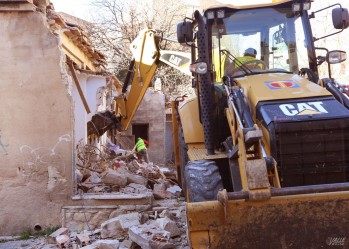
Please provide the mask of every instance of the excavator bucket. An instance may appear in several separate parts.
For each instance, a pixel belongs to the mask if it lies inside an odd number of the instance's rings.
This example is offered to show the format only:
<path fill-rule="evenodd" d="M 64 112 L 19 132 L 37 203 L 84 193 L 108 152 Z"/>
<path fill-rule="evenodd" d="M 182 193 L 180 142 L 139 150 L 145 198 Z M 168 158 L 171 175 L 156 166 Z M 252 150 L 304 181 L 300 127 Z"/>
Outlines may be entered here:
<path fill-rule="evenodd" d="M 348 217 L 349 211 L 349 191 L 328 192 L 318 193 L 325 189 L 348 189 L 349 184 L 332 184 L 320 186 L 309 186 L 279 189 L 276 195 L 267 200 L 253 201 L 248 201 L 248 193 L 238 192 L 228 193 L 228 197 L 225 202 L 218 201 L 187 203 L 188 227 L 192 248 L 238 248 L 259 249 L 263 248 L 274 249 L 293 248 L 297 249 L 302 248 L 312 249 L 325 248 L 349 248 L 349 221 Z M 315 192 L 308 194 L 292 194 L 295 193 L 306 193 Z"/>
<path fill-rule="evenodd" d="M 107 111 L 99 112 L 92 116 L 91 120 L 87 124 L 87 130 L 88 136 L 94 134 L 98 137 L 102 135 L 107 131 L 112 129 L 116 129 L 120 130 L 121 126 L 120 124 L 120 120 L 113 112 L 106 110 Z"/>

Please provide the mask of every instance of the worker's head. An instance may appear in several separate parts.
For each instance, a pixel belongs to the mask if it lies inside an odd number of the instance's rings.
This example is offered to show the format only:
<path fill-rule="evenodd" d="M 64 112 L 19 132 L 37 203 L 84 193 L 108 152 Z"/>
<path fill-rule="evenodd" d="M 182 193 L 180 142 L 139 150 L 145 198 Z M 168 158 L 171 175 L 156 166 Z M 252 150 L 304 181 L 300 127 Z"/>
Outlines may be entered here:
<path fill-rule="evenodd" d="M 244 56 L 247 56 L 256 57 L 257 51 L 253 48 L 247 48 L 244 53 Z"/>
<path fill-rule="evenodd" d="M 139 137 L 138 136 L 137 141 L 142 139 Z"/>

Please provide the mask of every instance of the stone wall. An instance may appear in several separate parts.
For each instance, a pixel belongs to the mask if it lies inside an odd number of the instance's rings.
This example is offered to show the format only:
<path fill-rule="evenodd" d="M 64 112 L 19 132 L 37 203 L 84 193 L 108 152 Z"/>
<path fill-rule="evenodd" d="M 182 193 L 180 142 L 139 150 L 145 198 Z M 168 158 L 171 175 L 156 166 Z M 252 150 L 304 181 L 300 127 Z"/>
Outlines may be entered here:
<path fill-rule="evenodd" d="M 68 228 L 72 231 L 80 231 L 94 229 L 98 229 L 102 223 L 109 219 L 115 218 L 119 215 L 128 213 L 133 212 L 143 212 L 147 210 L 151 210 L 152 206 L 151 203 L 147 204 L 131 204 L 131 200 L 129 205 L 119 205 L 83 206 L 66 206 L 62 208 L 62 225 Z"/>
<path fill-rule="evenodd" d="M 38 12 L 0 12 L 0 55 L 0 97 L 1 101 L 0 110 L 0 210 L 0 235 L 17 234 L 26 229 L 33 228 L 34 224 L 39 224 L 43 227 L 55 226 L 60 225 L 60 215 L 62 204 L 68 203 L 71 197 L 72 136 L 73 124 L 72 118 L 71 83 L 68 79 L 64 61 L 64 56 L 59 45 L 59 38 L 51 32 L 47 25 L 46 17 Z"/>

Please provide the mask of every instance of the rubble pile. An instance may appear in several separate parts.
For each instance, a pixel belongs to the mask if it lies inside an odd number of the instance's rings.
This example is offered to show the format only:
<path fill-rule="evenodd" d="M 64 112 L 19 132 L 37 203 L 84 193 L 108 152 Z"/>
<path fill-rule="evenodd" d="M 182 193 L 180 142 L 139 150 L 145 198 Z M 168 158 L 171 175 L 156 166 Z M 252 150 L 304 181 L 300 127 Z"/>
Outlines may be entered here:
<path fill-rule="evenodd" d="M 125 214 L 121 214 L 116 217 L 109 219 L 102 223 L 100 227 L 92 231 L 82 231 L 79 233 L 70 231 L 66 228 L 60 228 L 48 237 L 48 243 L 56 245 L 56 248 L 64 248 L 99 249 L 104 248 L 109 249 L 135 249 L 139 248 L 146 249 L 159 249 L 172 248 L 177 249 L 188 248 L 186 236 L 185 211 L 185 207 L 184 202 L 180 202 L 176 200 L 164 200 L 155 202 L 152 209 L 141 213 L 133 212 Z"/>
<path fill-rule="evenodd" d="M 62 228 L 50 236 L 50 242 L 61 248 L 99 249 L 104 248 L 133 249 L 142 248 L 146 249 L 187 248 L 185 203 L 181 195 L 182 190 L 172 178 L 174 172 L 169 172 L 167 168 L 161 168 L 153 163 L 147 163 L 139 159 L 134 151 L 122 149 L 118 146 L 108 141 L 106 146 L 101 148 L 93 145 L 87 145 L 79 142 L 77 148 L 77 165 L 75 174 L 76 178 L 77 188 L 87 194 L 101 194 L 105 193 L 118 194 L 124 194 L 129 196 L 138 195 L 150 195 L 152 200 L 150 205 L 146 209 L 136 210 L 131 208 L 126 212 L 121 212 L 120 206 L 100 223 L 95 226 L 88 226 L 89 231 L 84 230 L 77 233 L 66 228 Z M 86 223 L 88 214 L 84 213 Z"/>
<path fill-rule="evenodd" d="M 120 146 L 114 144 L 108 141 L 107 146 L 101 149 L 96 146 L 88 144 L 84 144 L 80 141 L 77 146 L 77 156 L 78 160 L 75 176 L 77 188 L 85 193 L 117 193 L 132 194 L 153 192 L 155 199 L 167 199 L 178 198 L 181 193 L 181 189 L 174 180 L 166 176 L 166 170 L 163 170 L 158 166 L 151 162 L 147 163 L 137 158 L 137 154 L 133 151 L 121 149 Z"/>

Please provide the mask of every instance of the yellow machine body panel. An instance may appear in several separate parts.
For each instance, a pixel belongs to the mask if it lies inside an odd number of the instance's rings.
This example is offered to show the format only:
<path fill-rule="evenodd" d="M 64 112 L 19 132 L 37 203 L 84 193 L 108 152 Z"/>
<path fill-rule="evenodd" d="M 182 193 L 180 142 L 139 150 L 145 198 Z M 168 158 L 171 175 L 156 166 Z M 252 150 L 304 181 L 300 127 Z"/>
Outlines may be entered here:
<path fill-rule="evenodd" d="M 184 103 L 179 106 L 179 112 L 180 118 L 182 121 L 182 125 L 184 136 L 185 142 L 188 144 L 199 143 L 203 143 L 204 141 L 204 136 L 203 127 L 201 123 L 200 122 L 199 115 L 198 98 L 195 96 L 193 96 L 187 99 L 186 99 Z"/>
<path fill-rule="evenodd" d="M 251 102 L 252 105 L 255 106 L 261 101 L 283 100 L 288 99 L 295 99 L 328 96 L 332 95 L 324 88 L 318 85 L 311 82 L 306 79 L 295 74 L 284 74 L 270 73 L 268 74 L 262 74 L 244 77 L 235 79 L 235 81 L 239 87 L 243 88 L 245 94 Z"/>
<path fill-rule="evenodd" d="M 214 248 L 225 249 L 239 248 L 257 249 L 266 248 L 271 249 L 294 248 L 298 249 L 303 248 L 311 249 L 326 248 L 336 245 L 336 248 L 348 248 L 349 244 L 347 237 L 349 230 L 349 220 L 347 217 L 349 210 L 349 192 L 341 192 L 339 193 L 330 193 L 286 196 L 280 197 L 273 197 L 269 200 L 259 201 L 232 200 L 223 205 L 217 201 L 192 203 L 187 204 L 188 228 L 190 233 L 191 248 L 198 249 Z"/>

